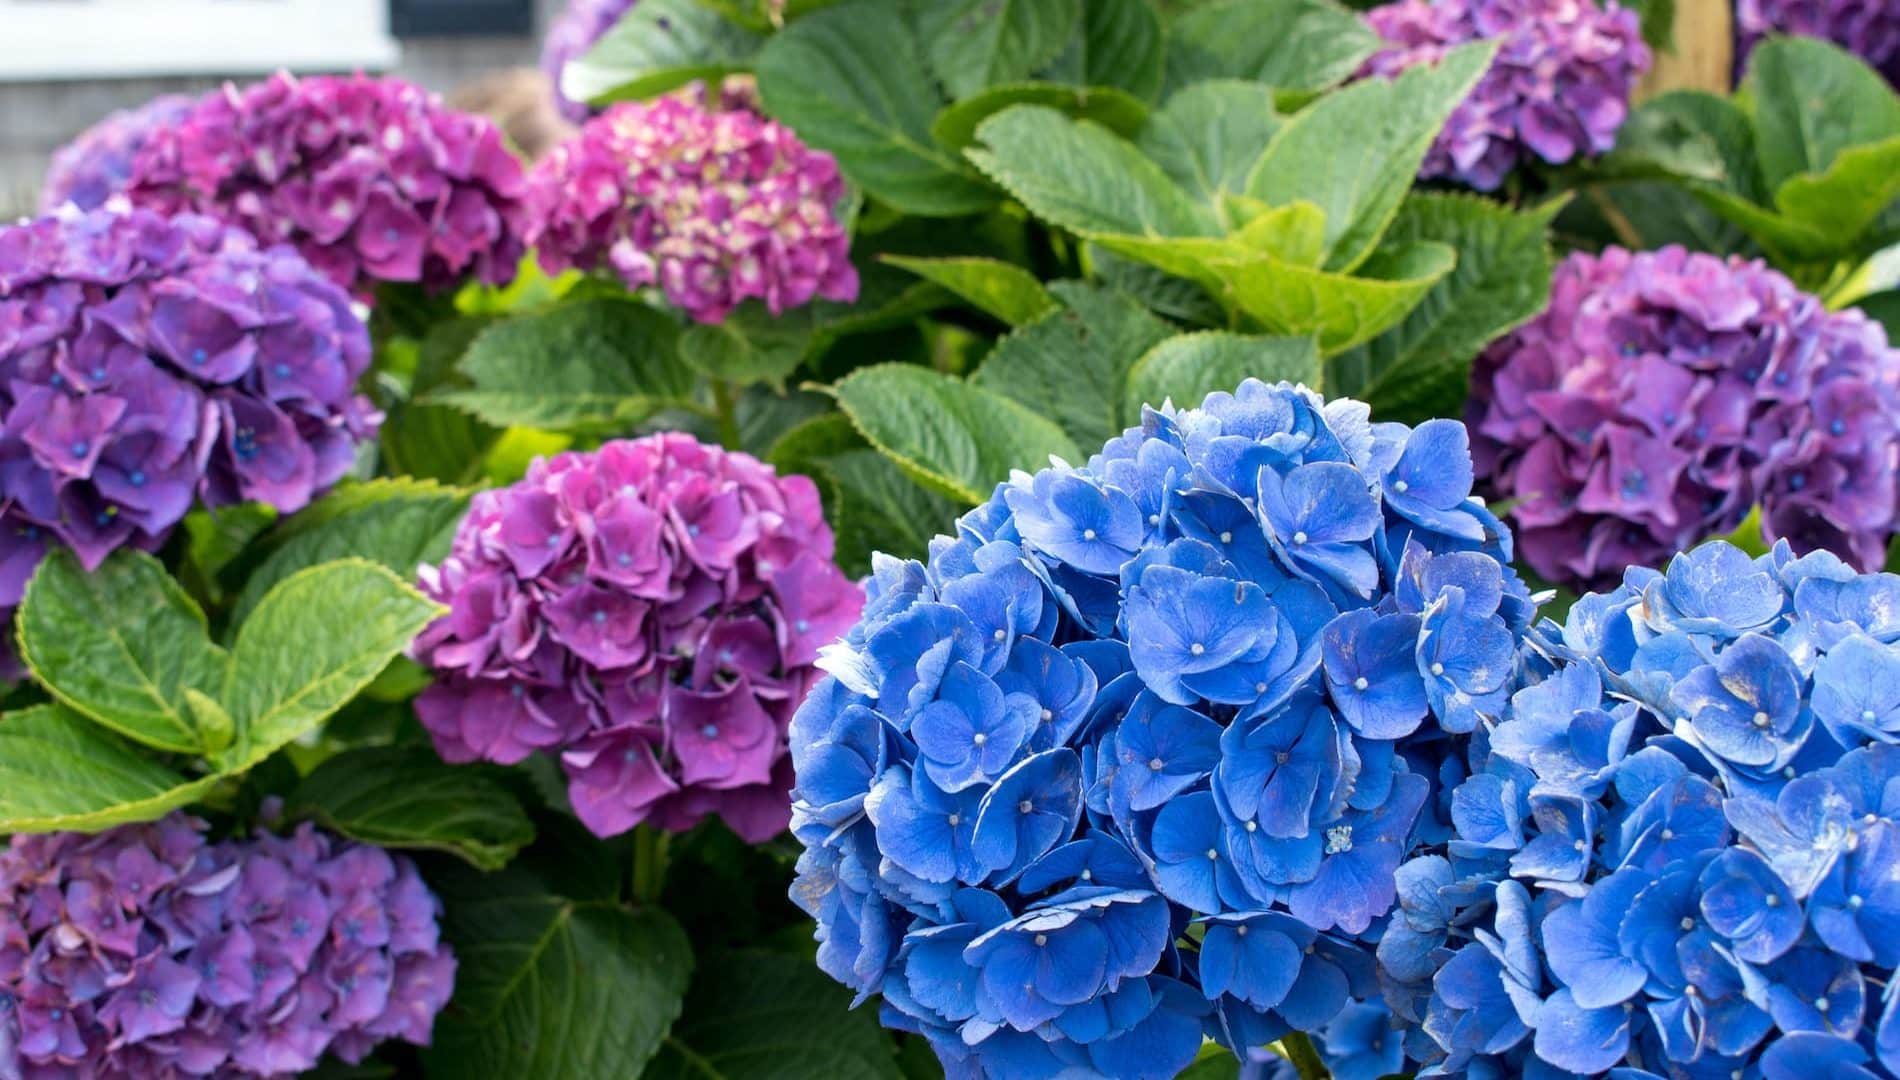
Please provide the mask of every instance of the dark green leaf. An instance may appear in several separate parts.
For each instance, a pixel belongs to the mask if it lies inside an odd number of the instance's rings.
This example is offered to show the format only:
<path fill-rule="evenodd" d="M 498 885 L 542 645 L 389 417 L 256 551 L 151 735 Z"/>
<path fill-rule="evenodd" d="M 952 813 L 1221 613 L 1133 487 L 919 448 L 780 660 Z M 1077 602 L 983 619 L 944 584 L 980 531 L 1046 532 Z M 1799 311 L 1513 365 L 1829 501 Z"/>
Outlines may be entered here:
<path fill-rule="evenodd" d="M 439 850 L 455 854 L 480 869 L 499 869 L 535 836 L 533 827 L 513 795 L 487 767 L 447 765 L 430 747 L 372 747 L 347 751 L 329 758 L 300 783 L 289 803 L 292 816 L 318 818 L 327 828 L 356 840 L 388 848 Z"/>
<path fill-rule="evenodd" d="M 710 377 L 744 385 L 764 382 L 776 387 L 797 369 L 811 347 L 813 335 L 809 318 L 774 319 L 762 306 L 746 305 L 718 324 L 694 324 L 682 333 L 679 340 L 680 357 L 687 366 Z"/>
<path fill-rule="evenodd" d="M 839 499 L 834 518 L 838 537 L 837 560 L 851 575 L 870 573 L 871 554 L 880 552 L 902 558 L 925 559 L 929 540 L 950 529 L 959 507 L 940 495 L 919 485 L 882 453 L 866 448 L 832 454 L 820 467 Z"/>
<path fill-rule="evenodd" d="M 918 9 L 919 33 L 926 44 L 930 67 L 954 98 L 963 99 L 995 85 L 1021 81 L 1056 57 L 1079 25 L 1080 0 L 934 0 Z"/>
<path fill-rule="evenodd" d="M 49 692 L 74 710 L 132 740 L 164 751 L 199 753 L 205 746 L 184 702 L 184 689 L 193 687 L 217 696 L 224 686 L 229 658 L 209 637 L 205 615 L 153 556 L 123 548 L 89 574 L 70 551 L 50 551 L 28 584 L 17 618 L 22 659 Z"/>
<path fill-rule="evenodd" d="M 832 415 L 833 402 L 823 394 L 807 390 L 782 393 L 763 386 L 754 386 L 741 393 L 736 403 L 737 420 L 740 433 L 740 448 L 762 459 L 787 432 L 819 415 Z"/>
<path fill-rule="evenodd" d="M 1166 36 L 1160 17 L 1148 0 L 1084 0 L 1081 23 L 1065 50 L 1042 76 L 1050 80 L 1076 85 L 1117 87 L 1143 100 L 1153 100 L 1162 88 Z"/>
<path fill-rule="evenodd" d="M 767 111 L 793 128 L 806 143 L 834 154 L 845 174 L 869 193 L 906 213 L 949 217 L 982 210 L 995 203 L 993 194 L 951 153 L 934 144 L 929 129 L 943 103 L 925 70 L 924 47 L 898 7 L 882 0 L 856 0 L 801 19 L 773 37 L 756 61 L 760 95 Z"/>
<path fill-rule="evenodd" d="M 999 85 L 949 106 L 933 121 L 932 134 L 937 141 L 949 149 L 960 151 L 975 143 L 977 128 L 988 118 L 1013 105 L 1032 104 L 1053 108 L 1078 119 L 1087 119 L 1123 136 L 1132 136 L 1144 125 L 1149 114 L 1146 104 L 1124 91 L 1109 87 L 1082 87 L 1053 83 L 1029 83 Z"/>
<path fill-rule="evenodd" d="M 1821 175 L 1802 174 L 1788 179 L 1775 194 L 1776 208 L 1799 225 L 1829 237 L 1837 251 L 1849 251 L 1900 198 L 1900 135 L 1883 141 L 1844 148 Z M 1823 252 L 1797 253 L 1819 255 Z"/>
<path fill-rule="evenodd" d="M 1243 79 L 1290 91 L 1320 91 L 1345 79 L 1380 46 L 1379 38 L 1355 14 L 1324 0 L 1219 0 L 1201 5 L 1174 20 L 1168 38 L 1167 72 L 1169 84 L 1177 88 L 1212 79 Z"/>
<path fill-rule="evenodd" d="M 1219 332 L 1203 332 L 1176 336 L 1157 344 L 1140 358 L 1128 375 L 1123 407 L 1128 424 L 1138 421 L 1143 404 L 1158 407 L 1168 400 L 1183 408 L 1198 406 L 1205 396 L 1216 391 L 1231 390 L 1250 377 L 1270 383 L 1289 381 L 1321 390 L 1321 366 L 1316 344 L 1311 338 L 1265 337 Z"/>
<path fill-rule="evenodd" d="M 1225 311 L 1204 286 L 1188 278 L 1172 275 L 1150 265 L 1125 257 L 1091 242 L 1088 251 L 1090 264 L 1096 276 L 1105 283 L 1136 298 L 1160 315 L 1189 324 L 1209 326 L 1226 323 Z"/>
<path fill-rule="evenodd" d="M 461 380 L 456 368 L 479 333 L 496 320 L 490 316 L 451 319 L 432 326 L 420 344 L 418 361 L 410 389 L 410 400 L 392 404 L 379 434 L 379 445 L 390 472 L 448 483 L 467 483 L 480 476 L 481 459 L 500 436 L 500 429 L 482 422 L 457 408 L 419 403 L 413 399 Z"/>
<path fill-rule="evenodd" d="M 214 603 L 221 602 L 225 595 L 219 576 L 244 554 L 249 545 L 277 521 L 278 513 L 273 507 L 262 503 L 244 503 L 231 506 L 196 509 L 188 513 L 183 524 L 188 538 L 186 562 L 179 575 L 202 597 Z"/>
<path fill-rule="evenodd" d="M 1054 109 L 1038 106 L 1015 106 L 985 121 L 977 131 L 982 147 L 965 151 L 972 161 L 1041 219 L 1082 234 L 1110 233 L 1168 237 L 1217 236 L 1221 230 L 1212 210 L 1195 202 L 1169 175 L 1128 141 L 1095 124 L 1075 121 Z"/>
<path fill-rule="evenodd" d="M 1640 179 L 1650 177 L 1641 171 L 1643 166 L 1652 166 L 1670 176 L 1707 182 L 1754 203 L 1766 203 L 1768 194 L 1757 161 L 1754 132 L 1748 114 L 1733 101 L 1701 91 L 1681 90 L 1660 95 L 1644 103 L 1619 131 L 1616 149 L 1603 161 L 1603 168 L 1612 174 L 1629 173 Z"/>
<path fill-rule="evenodd" d="M 1355 83 L 1314 103 L 1287 121 L 1257 163 L 1249 181 L 1247 193 L 1277 207 L 1305 199 L 1325 212 L 1326 269 L 1350 272 L 1371 255 L 1412 184 L 1425 155 L 1445 121 L 1485 72 L 1498 46 L 1494 40 L 1454 48 L 1435 66 L 1415 68 L 1392 80 L 1373 79 Z"/>
<path fill-rule="evenodd" d="M 1357 398 L 1372 404 L 1379 419 L 1418 422 L 1433 416 L 1457 416 L 1467 393 L 1470 363 L 1486 344 L 1540 312 L 1548 301 L 1552 264 L 1547 237 L 1548 224 L 1563 204 L 1561 199 L 1524 214 L 1473 196 L 1415 194 L 1404 203 L 1387 236 L 1394 243 L 1440 242 L 1459 252 L 1454 271 L 1438 283 L 1401 323 L 1374 340 L 1328 361 L 1327 390 L 1332 394 Z"/>
<path fill-rule="evenodd" d="M 1771 191 L 1796 174 L 1826 172 L 1845 148 L 1900 137 L 1900 99 L 1882 76 L 1858 58 L 1827 41 L 1805 37 L 1773 37 L 1752 51 L 1740 93 L 1752 114 L 1763 175 Z"/>
<path fill-rule="evenodd" d="M 942 286 L 979 309 L 1011 326 L 1022 326 L 1057 308 L 1056 301 L 1033 274 L 1014 264 L 982 257 L 923 258 L 887 255 L 885 261 Z"/>
<path fill-rule="evenodd" d="M 1900 343 L 1900 290 L 1893 290 L 1862 298 L 1855 306 L 1866 312 L 1868 316 L 1879 322 L 1885 327 L 1890 342 Z"/>
<path fill-rule="evenodd" d="M 697 80 L 714 80 L 745 67 L 766 40 L 763 35 L 727 19 L 693 0 L 642 0 L 582 56 L 570 62 L 560 76 L 562 92 L 569 100 L 599 103 L 648 98 Z"/>
<path fill-rule="evenodd" d="M 233 622 L 242 622 L 276 583 L 308 567 L 356 555 L 384 566 L 405 580 L 414 580 L 420 564 L 437 562 L 446 554 L 469 501 L 468 493 L 406 478 L 388 478 L 353 484 L 337 489 L 292 519 L 274 540 L 278 544 L 247 578 L 233 613 Z"/>
<path fill-rule="evenodd" d="M 708 957 L 698 968 L 681 1017 L 643 1077 L 649 1080 L 901 1080 L 895 1048 L 870 1007 L 851 1011 L 851 995 L 805 958 L 753 949 Z"/>
<path fill-rule="evenodd" d="M 446 387 L 423 398 L 425 402 L 452 405 L 494 425 L 609 433 L 620 430 L 660 407 L 689 397 L 694 379 L 677 354 L 678 327 L 666 314 L 629 300 L 599 299 L 568 304 L 545 312 L 501 321 L 481 332 L 461 361 L 460 372 L 470 381 L 467 387 Z"/>
<path fill-rule="evenodd" d="M 1250 172 L 1283 122 L 1275 111 L 1271 89 L 1261 84 L 1227 80 L 1199 83 L 1175 93 L 1151 118 L 1137 139 L 1138 148 L 1155 161 L 1182 187 L 1219 211 L 1225 196 L 1244 192 Z"/>
<path fill-rule="evenodd" d="M 926 368 L 899 364 L 883 364 L 860 369 L 833 387 L 842 407 L 865 437 L 919 482 L 954 499 L 973 504 L 981 501 L 1015 469 L 1040 469 L 1052 454 L 1071 461 L 1081 460 L 1077 448 L 1056 424 L 1007 398 Z"/>
<path fill-rule="evenodd" d="M 0 715 L 0 834 L 64 831 L 98 832 L 119 824 L 156 820 L 172 810 L 200 798 L 217 780 L 214 776 L 191 781 L 150 759 L 149 755 L 61 705 L 44 705 Z"/>

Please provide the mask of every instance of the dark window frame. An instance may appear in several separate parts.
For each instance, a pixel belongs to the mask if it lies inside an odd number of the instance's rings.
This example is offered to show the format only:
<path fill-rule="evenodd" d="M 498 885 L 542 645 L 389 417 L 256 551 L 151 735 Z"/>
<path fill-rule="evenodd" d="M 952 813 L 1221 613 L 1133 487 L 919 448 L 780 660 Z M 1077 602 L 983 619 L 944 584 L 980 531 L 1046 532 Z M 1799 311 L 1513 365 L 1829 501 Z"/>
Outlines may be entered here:
<path fill-rule="evenodd" d="M 390 0 L 390 31 L 397 37 L 449 37 L 526 36 L 534 30 L 534 0 Z"/>

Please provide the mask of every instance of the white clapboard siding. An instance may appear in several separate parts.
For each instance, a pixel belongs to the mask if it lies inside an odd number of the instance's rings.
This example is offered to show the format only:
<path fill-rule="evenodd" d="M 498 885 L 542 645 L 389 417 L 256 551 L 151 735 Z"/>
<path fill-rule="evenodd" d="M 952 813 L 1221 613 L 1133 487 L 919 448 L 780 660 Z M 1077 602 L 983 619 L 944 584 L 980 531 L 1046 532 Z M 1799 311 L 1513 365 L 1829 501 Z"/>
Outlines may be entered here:
<path fill-rule="evenodd" d="M 114 77 L 260 73 L 282 68 L 310 71 L 388 68 L 397 62 L 401 50 L 389 32 L 387 0 L 0 0 L 0 81 L 87 79 Z"/>

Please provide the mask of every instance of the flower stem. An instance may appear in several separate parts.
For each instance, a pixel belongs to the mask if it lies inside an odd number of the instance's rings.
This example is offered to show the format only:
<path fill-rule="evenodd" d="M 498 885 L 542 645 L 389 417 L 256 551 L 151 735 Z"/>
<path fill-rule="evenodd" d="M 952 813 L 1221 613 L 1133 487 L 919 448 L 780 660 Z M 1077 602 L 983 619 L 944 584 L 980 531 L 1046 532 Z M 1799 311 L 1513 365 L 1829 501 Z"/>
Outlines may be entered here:
<path fill-rule="evenodd" d="M 736 413 L 736 405 L 732 385 L 723 379 L 712 379 L 711 384 L 715 406 L 718 437 L 723 446 L 731 451 L 740 449 L 740 435 Z"/>
<path fill-rule="evenodd" d="M 1294 1066 L 1302 1080 L 1329 1080 L 1331 1074 L 1306 1033 L 1292 1032 L 1283 1037 L 1278 1044 L 1279 1052 Z"/>
<path fill-rule="evenodd" d="M 636 827 L 634 835 L 634 850 L 631 888 L 633 902 L 642 905 L 656 905 L 660 900 L 666 877 L 671 835 L 649 824 Z"/>

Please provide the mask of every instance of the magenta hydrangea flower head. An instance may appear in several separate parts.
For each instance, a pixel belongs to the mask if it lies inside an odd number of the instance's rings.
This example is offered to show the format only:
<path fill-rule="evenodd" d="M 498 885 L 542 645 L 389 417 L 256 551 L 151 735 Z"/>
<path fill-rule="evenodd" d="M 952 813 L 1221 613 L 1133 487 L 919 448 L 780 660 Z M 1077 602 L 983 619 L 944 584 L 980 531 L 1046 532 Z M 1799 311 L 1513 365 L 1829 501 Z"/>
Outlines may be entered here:
<path fill-rule="evenodd" d="M 1739 41 L 1738 60 L 1744 63 L 1756 44 L 1771 33 L 1816 37 L 1828 40 L 1855 54 L 1882 73 L 1889 82 L 1900 88 L 1900 6 L 1889 0 L 1738 0 L 1736 7 L 1737 33 Z"/>
<path fill-rule="evenodd" d="M 177 813 L 158 822 L 122 827 L 97 835 L 70 833 L 16 837 L 0 857 L 0 1074 L 25 1078 L 84 1077 L 113 1080 L 165 1077 L 281 1077 L 312 1069 L 326 1053 L 354 1064 L 387 1039 L 427 1045 L 435 1017 L 451 996 L 457 962 L 438 934 L 441 906 L 408 858 L 330 836 L 305 823 L 287 837 L 261 831 L 253 838 L 207 844 L 203 822 Z"/>
<path fill-rule="evenodd" d="M 849 235 L 835 212 L 847 189 L 831 155 L 807 148 L 789 129 L 742 105 L 744 95 L 725 92 L 715 105 L 699 87 L 648 102 L 616 104 L 539 164 L 530 181 L 531 241 L 549 271 L 609 269 L 633 289 L 655 286 L 698 322 L 717 323 L 746 298 L 759 298 L 774 315 L 817 298 L 847 303 L 858 296 L 858 274 L 849 259 Z"/>
<path fill-rule="evenodd" d="M 1865 570 L 1879 567 L 1896 514 L 1896 470 L 1900 449 L 1900 357 L 1879 325 L 1856 311 L 1833 312 L 1764 264 L 1671 249 L 1645 254 L 1611 248 L 1599 255 L 1573 254 L 1558 267 L 1548 310 L 1486 352 L 1476 363 L 1468 413 L 1481 480 L 1496 497 L 1511 501 L 1521 553 L 1538 573 L 1553 581 L 1589 586 L 1615 582 L 1630 565 L 1660 565 L 1673 553 L 1736 529 L 1758 505 L 1767 540 L 1787 538 L 1798 553 L 1827 548 Z"/>
<path fill-rule="evenodd" d="M 1628 113 L 1632 89 L 1651 63 L 1651 53 L 1643 41 L 1638 14 L 1609 0 L 1601 7 L 1593 0 L 1403 0 L 1370 10 L 1366 21 L 1388 44 L 1363 67 L 1362 74 L 1390 77 L 1420 64 L 1436 64 L 1451 48 L 1477 39 L 1504 39 L 1490 70 L 1451 116 L 1421 166 L 1421 177 L 1451 179 L 1485 191 L 1495 190 L 1519 163 L 1536 158 L 1555 165 L 1608 151 Z"/>
<path fill-rule="evenodd" d="M 128 191 L 134 202 L 167 211 L 195 210 L 245 228 L 265 243 L 290 242 L 335 282 L 363 296 L 378 282 L 419 282 L 438 289 L 472 278 L 495 285 L 512 281 L 522 254 L 524 172 L 492 121 L 447 108 L 431 93 L 404 81 L 363 76 L 297 78 L 281 73 L 265 82 L 208 95 L 178 126 L 160 130 L 138 154 Z"/>
<path fill-rule="evenodd" d="M 633 7 L 636 0 L 570 0 L 565 9 L 550 26 L 544 40 L 541 56 L 541 66 L 548 78 L 561 114 L 579 124 L 587 119 L 591 112 L 585 102 L 574 101 L 566 97 L 562 89 L 562 74 L 568 63 L 584 55 Z"/>
<path fill-rule="evenodd" d="M 46 213 L 70 203 L 82 210 L 98 209 L 110 196 L 122 192 L 128 184 L 136 156 L 157 129 L 177 124 L 192 110 L 196 99 L 185 95 L 163 95 L 135 108 L 114 112 L 55 153 L 43 182 L 39 205 Z"/>
<path fill-rule="evenodd" d="M 167 217 L 118 205 L 94 212 L 66 211 L 0 232 L 0 609 L 18 604 L 27 580 L 49 543 L 70 547 L 90 570 L 122 544 L 155 550 L 198 498 L 212 506 L 259 500 L 286 514 L 298 510 L 349 470 L 356 442 L 373 435 L 380 417 L 352 388 L 370 364 L 370 338 L 345 294 L 286 246 L 261 251 L 249 235 L 202 216 Z"/>
<path fill-rule="evenodd" d="M 516 763 L 538 750 L 560 755 L 576 814 L 599 836 L 615 835 L 645 820 L 678 832 L 715 813 L 752 843 L 774 836 L 788 823 L 791 773 L 785 734 L 792 714 L 816 679 L 817 650 L 854 624 L 863 594 L 832 562 L 833 541 L 812 482 L 680 434 L 662 434 L 534 462 L 523 482 L 477 496 L 446 560 L 421 574 L 422 589 L 451 610 L 417 639 L 413 654 L 439 677 L 417 702 L 418 715 L 445 760 Z"/>

